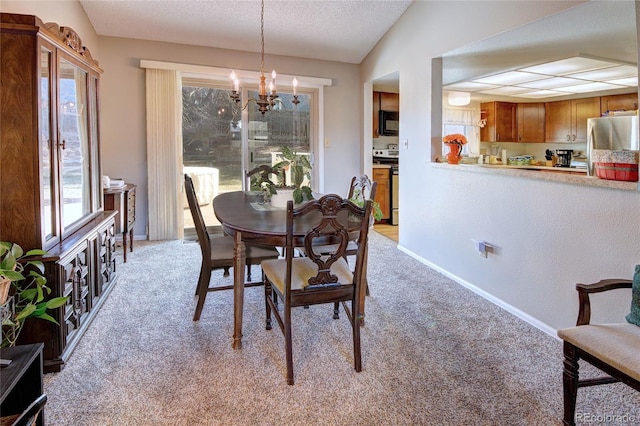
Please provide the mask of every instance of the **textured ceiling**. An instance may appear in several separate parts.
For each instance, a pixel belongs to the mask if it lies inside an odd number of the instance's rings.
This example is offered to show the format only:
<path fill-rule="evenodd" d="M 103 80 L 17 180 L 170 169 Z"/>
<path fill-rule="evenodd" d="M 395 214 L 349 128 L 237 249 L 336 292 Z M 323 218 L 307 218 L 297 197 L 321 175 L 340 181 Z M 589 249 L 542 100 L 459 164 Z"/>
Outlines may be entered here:
<path fill-rule="evenodd" d="M 264 13 L 265 53 L 359 64 L 382 37 L 411 4 L 412 0 L 266 0 Z M 139 1 L 103 0 L 80 0 L 98 35 L 169 42 L 222 48 L 253 52 L 260 52 L 260 2 L 256 0 L 240 1 L 225 0 Z"/>

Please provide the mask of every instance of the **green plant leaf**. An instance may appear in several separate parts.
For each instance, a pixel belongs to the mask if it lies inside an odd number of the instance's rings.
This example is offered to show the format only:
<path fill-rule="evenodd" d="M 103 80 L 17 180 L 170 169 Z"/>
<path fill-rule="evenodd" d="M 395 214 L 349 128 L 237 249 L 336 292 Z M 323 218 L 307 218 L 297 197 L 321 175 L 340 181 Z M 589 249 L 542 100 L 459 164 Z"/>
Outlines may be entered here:
<path fill-rule="evenodd" d="M 46 312 L 38 317 L 39 319 L 46 320 L 52 322 L 56 324 L 59 324 L 55 319 L 48 314 Z"/>
<path fill-rule="evenodd" d="M 47 309 L 53 309 L 57 308 L 66 304 L 68 300 L 68 297 L 55 297 L 57 298 L 53 298 L 46 302 L 46 305 Z"/>
<path fill-rule="evenodd" d="M 46 251 L 39 249 L 31 249 L 33 250 L 29 250 L 25 255 L 26 256 L 40 256 L 48 254 Z"/>
<path fill-rule="evenodd" d="M 36 299 L 37 295 L 37 289 L 33 288 L 29 288 L 31 289 L 26 289 L 20 292 L 19 295 L 20 295 L 20 299 L 24 300 L 33 301 Z"/>
<path fill-rule="evenodd" d="M 16 314 L 15 319 L 15 321 L 19 321 L 32 315 L 36 310 L 36 305 L 30 303 L 25 306 L 23 310 Z"/>
<path fill-rule="evenodd" d="M 25 278 L 22 273 L 13 270 L 1 269 L 0 270 L 0 275 L 1 275 L 7 278 L 12 282 L 24 280 Z"/>
<path fill-rule="evenodd" d="M 44 263 L 41 261 L 31 261 L 27 262 L 27 264 L 32 266 L 38 270 L 40 274 L 43 274 L 45 271 Z M 31 273 L 35 274 L 39 273 L 35 271 L 30 271 Z"/>

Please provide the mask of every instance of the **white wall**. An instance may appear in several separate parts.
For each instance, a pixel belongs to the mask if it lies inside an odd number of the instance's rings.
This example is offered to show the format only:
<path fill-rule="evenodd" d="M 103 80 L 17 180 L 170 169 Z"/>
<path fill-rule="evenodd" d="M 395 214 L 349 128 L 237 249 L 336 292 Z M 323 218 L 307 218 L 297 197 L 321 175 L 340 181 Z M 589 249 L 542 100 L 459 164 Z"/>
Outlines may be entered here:
<path fill-rule="evenodd" d="M 138 185 L 137 201 L 140 201 L 140 223 L 136 222 L 135 235 L 145 235 L 147 195 L 145 108 L 145 83 L 144 70 L 138 66 L 142 59 L 249 70 L 255 70 L 260 64 L 258 54 L 221 49 L 109 37 L 101 37 L 101 64 L 105 71 L 101 81 L 101 116 L 103 165 L 105 173 L 111 176 L 119 176 Z M 320 146 L 324 151 L 324 192 L 346 193 L 351 176 L 358 174 L 361 169 L 361 155 L 359 142 L 362 138 L 360 121 L 362 115 L 360 101 L 359 66 L 350 64 L 275 56 L 265 56 L 265 62 L 281 74 L 302 75 L 332 79 L 332 86 L 324 87 L 324 136 L 330 143 L 330 147 L 324 147 L 324 141 L 320 141 Z"/>
<path fill-rule="evenodd" d="M 61 26 L 66 26 L 71 28 L 80 36 L 83 45 L 88 47 L 93 58 L 99 60 L 100 56 L 98 37 L 92 25 L 88 19 L 81 5 L 78 1 L 32 1 L 25 0 L 13 1 L 0 0 L 0 11 L 4 13 L 13 13 L 30 15 L 34 15 L 41 19 L 44 23 L 54 22 Z"/>
<path fill-rule="evenodd" d="M 441 147 L 439 112 L 432 109 L 431 60 L 452 49 L 543 17 L 577 4 L 566 2 L 419 2 L 414 3 L 362 63 L 361 73 L 363 84 L 394 71 L 399 71 L 401 112 L 400 135 L 400 161 L 402 172 L 400 185 L 400 247 L 425 262 L 441 269 L 458 281 L 498 299 L 501 304 L 552 334 L 555 329 L 575 324 L 577 313 L 576 282 L 592 282 L 609 277 L 631 277 L 634 265 L 640 262 L 640 193 L 505 176 L 473 173 L 430 165 L 431 147 Z M 604 309 L 594 308 L 594 320 L 621 320 L 629 310 L 630 296 L 606 297 Z M 496 252 L 485 259 L 476 254 L 472 240 L 485 240 L 496 247 Z M 440 93 L 435 93 L 433 105 L 441 105 Z M 403 147 L 403 139 L 408 139 L 408 148 Z M 432 114 L 436 125 L 431 126 Z"/>

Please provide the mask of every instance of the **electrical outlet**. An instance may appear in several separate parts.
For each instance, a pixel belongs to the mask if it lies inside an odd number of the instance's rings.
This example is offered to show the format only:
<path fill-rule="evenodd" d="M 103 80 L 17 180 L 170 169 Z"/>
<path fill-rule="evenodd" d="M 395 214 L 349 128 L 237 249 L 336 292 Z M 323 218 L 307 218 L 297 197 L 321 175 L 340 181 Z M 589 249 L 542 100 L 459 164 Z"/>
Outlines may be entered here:
<path fill-rule="evenodd" d="M 477 240 L 472 240 L 474 244 L 474 246 L 479 255 L 486 258 L 489 250 L 491 246 L 484 241 L 483 240 L 475 241 Z"/>

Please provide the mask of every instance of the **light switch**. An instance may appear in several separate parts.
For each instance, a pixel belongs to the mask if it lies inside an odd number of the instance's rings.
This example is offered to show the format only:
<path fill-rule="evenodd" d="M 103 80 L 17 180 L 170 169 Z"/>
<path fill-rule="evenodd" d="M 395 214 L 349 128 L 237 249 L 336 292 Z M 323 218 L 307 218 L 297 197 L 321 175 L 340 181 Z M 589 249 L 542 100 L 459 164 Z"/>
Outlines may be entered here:
<path fill-rule="evenodd" d="M 329 148 L 330 146 L 330 142 L 328 138 L 325 138 L 324 141 L 324 146 L 325 148 Z"/>
<path fill-rule="evenodd" d="M 404 139 L 403 142 L 404 148 L 407 149 L 408 149 L 408 143 L 409 143 L 408 139 Z"/>

